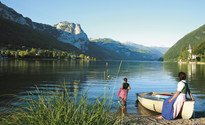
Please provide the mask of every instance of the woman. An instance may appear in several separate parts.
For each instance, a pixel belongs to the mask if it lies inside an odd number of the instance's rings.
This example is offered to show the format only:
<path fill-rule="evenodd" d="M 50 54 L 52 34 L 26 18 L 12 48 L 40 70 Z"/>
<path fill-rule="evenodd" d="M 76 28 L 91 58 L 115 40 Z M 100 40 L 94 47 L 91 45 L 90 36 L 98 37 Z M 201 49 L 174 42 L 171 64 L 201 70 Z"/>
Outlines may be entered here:
<path fill-rule="evenodd" d="M 119 95 L 119 98 L 121 98 L 122 104 L 124 106 L 126 106 L 126 102 L 128 93 L 128 90 L 131 90 L 130 86 L 127 82 L 127 78 L 124 78 L 124 83 L 122 83 L 122 86 L 117 94 Z M 125 104 L 124 102 L 125 100 Z"/>
<path fill-rule="evenodd" d="M 186 74 L 183 72 L 179 72 L 178 77 L 179 77 L 179 81 L 180 81 L 177 86 L 177 91 L 174 95 L 169 98 L 166 99 L 163 104 L 162 112 L 161 116 L 157 117 L 157 119 L 163 119 L 163 118 L 167 120 L 171 120 L 176 118 L 180 112 L 182 108 L 183 104 L 186 99 L 186 96 L 188 92 L 190 96 L 193 101 L 194 101 L 194 99 L 190 90 L 187 82 L 186 81 Z"/>

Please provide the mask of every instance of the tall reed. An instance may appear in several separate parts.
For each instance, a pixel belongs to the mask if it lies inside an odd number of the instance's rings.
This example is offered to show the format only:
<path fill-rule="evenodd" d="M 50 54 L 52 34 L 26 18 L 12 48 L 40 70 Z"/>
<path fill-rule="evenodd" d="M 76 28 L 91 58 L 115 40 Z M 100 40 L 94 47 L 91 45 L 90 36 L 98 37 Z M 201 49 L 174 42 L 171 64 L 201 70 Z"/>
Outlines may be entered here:
<path fill-rule="evenodd" d="M 68 91 L 64 85 L 63 90 L 55 89 L 54 91 L 46 90 L 46 93 L 36 88 L 36 94 L 31 93 L 30 92 L 28 97 L 26 98 L 21 98 L 20 102 L 25 103 L 26 101 L 26 106 L 15 108 L 9 111 L 3 112 L 7 115 L 2 115 L 0 118 L 1 119 L 0 124 L 24 125 L 65 125 L 63 124 L 70 125 L 99 125 L 116 124 L 118 120 L 117 119 L 117 118 L 111 116 L 111 111 L 110 113 L 111 107 L 111 102 L 108 98 L 108 96 L 104 95 L 103 97 L 99 97 L 92 102 L 88 102 L 88 97 L 86 93 L 81 95 L 81 99 L 73 98 L 75 97 L 70 96 Z"/>

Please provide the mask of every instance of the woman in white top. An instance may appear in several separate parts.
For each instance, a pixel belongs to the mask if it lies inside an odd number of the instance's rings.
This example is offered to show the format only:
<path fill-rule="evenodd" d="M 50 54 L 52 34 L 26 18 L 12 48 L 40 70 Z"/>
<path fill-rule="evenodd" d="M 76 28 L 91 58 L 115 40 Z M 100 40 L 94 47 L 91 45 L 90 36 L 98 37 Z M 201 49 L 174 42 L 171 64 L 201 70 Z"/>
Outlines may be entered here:
<path fill-rule="evenodd" d="M 157 117 L 157 119 L 164 119 L 162 118 L 169 120 L 175 119 L 178 115 L 182 108 L 183 104 L 187 97 L 186 96 L 188 92 L 190 96 L 193 101 L 194 101 L 194 99 L 190 90 L 189 87 L 188 83 L 186 81 L 186 74 L 183 72 L 179 72 L 178 77 L 179 77 L 179 81 L 180 81 L 177 86 L 177 92 L 171 97 L 164 101 L 163 105 L 162 114 L 161 116 Z"/>

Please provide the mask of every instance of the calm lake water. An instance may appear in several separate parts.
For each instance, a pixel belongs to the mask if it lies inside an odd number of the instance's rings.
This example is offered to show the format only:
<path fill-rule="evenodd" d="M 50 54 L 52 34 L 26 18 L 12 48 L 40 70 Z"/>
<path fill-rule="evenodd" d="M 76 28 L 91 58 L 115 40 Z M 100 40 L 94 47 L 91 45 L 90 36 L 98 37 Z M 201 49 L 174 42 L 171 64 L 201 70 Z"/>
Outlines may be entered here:
<path fill-rule="evenodd" d="M 177 76 L 179 71 L 186 72 L 188 78 L 187 79 L 188 82 L 194 97 L 196 101 L 195 108 L 196 111 L 201 111 L 205 112 L 205 65 L 187 64 L 179 64 L 175 62 L 151 62 L 129 61 L 122 61 L 119 74 L 117 73 L 120 65 L 120 61 L 107 61 L 107 67 L 106 65 L 106 61 L 86 62 L 80 61 L 56 61 L 51 61 L 15 60 L 2 60 L 0 63 L 0 108 L 6 108 L 6 104 L 15 105 L 19 104 L 14 101 L 9 101 L 13 99 L 13 96 L 7 94 L 15 94 L 22 97 L 27 97 L 27 91 L 33 92 L 36 84 L 40 90 L 48 89 L 51 90 L 55 89 L 65 81 L 68 88 L 71 94 L 77 95 L 77 93 L 82 94 L 82 92 L 88 91 L 89 100 L 91 101 L 101 95 L 105 92 L 111 96 L 113 95 L 113 101 L 117 103 L 113 103 L 113 111 L 118 106 L 117 101 L 119 101 L 119 97 L 117 95 L 118 90 L 121 86 L 124 77 L 128 77 L 128 82 L 131 86 L 131 90 L 129 91 L 127 105 L 127 113 L 134 113 L 139 116 L 142 112 L 141 106 L 135 102 L 137 99 L 135 93 L 142 92 L 176 92 L 178 80 Z M 109 75 L 115 79 L 112 80 L 104 80 L 104 73 Z"/>

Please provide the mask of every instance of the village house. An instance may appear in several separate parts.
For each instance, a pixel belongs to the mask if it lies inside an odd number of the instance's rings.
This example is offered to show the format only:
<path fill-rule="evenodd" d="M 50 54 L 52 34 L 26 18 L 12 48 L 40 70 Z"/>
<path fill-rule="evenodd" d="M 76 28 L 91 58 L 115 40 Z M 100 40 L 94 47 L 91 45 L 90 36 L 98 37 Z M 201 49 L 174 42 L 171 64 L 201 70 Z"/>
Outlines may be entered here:
<path fill-rule="evenodd" d="M 189 43 L 188 51 L 189 53 L 188 60 L 196 60 L 197 59 L 197 55 L 192 54 L 192 49 L 190 44 Z"/>

